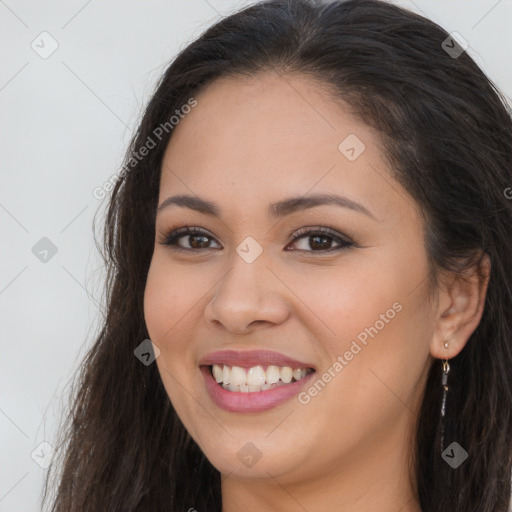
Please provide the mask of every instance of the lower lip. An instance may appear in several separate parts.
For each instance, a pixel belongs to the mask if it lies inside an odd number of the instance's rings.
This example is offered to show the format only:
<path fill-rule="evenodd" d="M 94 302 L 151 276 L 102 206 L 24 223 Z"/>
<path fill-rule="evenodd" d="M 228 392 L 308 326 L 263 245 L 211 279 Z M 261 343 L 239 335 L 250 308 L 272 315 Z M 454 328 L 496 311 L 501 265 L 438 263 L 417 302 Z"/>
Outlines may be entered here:
<path fill-rule="evenodd" d="M 259 412 L 268 410 L 279 405 L 299 393 L 300 389 L 311 379 L 315 372 L 310 373 L 298 381 L 263 391 L 246 393 L 242 392 L 233 392 L 225 389 L 215 381 L 211 373 L 209 365 L 200 367 L 203 375 L 208 393 L 216 405 L 225 410 L 231 412 Z"/>

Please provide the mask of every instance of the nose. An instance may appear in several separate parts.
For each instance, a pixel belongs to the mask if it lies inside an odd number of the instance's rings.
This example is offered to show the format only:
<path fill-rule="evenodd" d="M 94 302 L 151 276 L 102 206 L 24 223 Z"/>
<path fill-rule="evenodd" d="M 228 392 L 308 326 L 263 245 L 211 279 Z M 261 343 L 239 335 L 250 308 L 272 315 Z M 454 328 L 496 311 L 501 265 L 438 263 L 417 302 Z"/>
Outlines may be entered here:
<path fill-rule="evenodd" d="M 261 257 L 249 264 L 236 254 L 231 269 L 224 276 L 218 285 L 215 293 L 206 306 L 204 314 L 207 321 L 221 326 L 231 333 L 238 334 L 246 334 L 262 325 L 276 325 L 285 321 L 289 317 L 290 309 L 284 293 L 286 289 L 281 281 L 266 266 L 265 259 Z"/>

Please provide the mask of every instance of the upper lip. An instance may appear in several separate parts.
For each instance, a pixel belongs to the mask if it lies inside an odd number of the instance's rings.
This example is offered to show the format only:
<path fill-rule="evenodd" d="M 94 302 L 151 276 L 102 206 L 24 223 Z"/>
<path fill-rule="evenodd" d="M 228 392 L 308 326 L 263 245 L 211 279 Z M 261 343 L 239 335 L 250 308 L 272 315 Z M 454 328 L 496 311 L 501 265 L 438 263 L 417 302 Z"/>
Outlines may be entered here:
<path fill-rule="evenodd" d="M 281 366 L 288 366 L 294 368 L 310 368 L 314 369 L 313 365 L 299 361 L 277 352 L 265 350 L 248 350 L 244 351 L 226 350 L 222 350 L 209 353 L 200 360 L 199 366 L 218 364 L 223 364 L 231 366 L 250 367 L 261 365 L 264 366 L 270 365 Z"/>

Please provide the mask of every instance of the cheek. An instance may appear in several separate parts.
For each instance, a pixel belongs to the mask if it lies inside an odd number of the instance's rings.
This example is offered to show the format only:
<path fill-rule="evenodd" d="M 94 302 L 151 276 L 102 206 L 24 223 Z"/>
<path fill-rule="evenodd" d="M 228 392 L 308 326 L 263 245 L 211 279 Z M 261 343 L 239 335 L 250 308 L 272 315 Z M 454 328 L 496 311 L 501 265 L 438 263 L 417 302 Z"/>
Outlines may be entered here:
<path fill-rule="evenodd" d="M 165 331 L 165 327 L 169 328 L 171 319 L 168 317 L 171 310 L 169 300 L 175 302 L 173 297 L 169 295 L 173 288 L 168 286 L 168 283 L 164 273 L 160 271 L 158 266 L 153 259 L 148 274 L 144 295 L 144 315 L 146 324 L 151 340 L 161 348 L 162 335 Z"/>
<path fill-rule="evenodd" d="M 389 270 L 387 274 L 370 274 L 345 276 L 336 282 L 326 280 L 325 285 L 330 287 L 330 293 L 316 296 L 311 291 L 310 298 L 318 308 L 323 303 L 322 318 L 336 332 L 336 336 L 327 336 L 322 339 L 328 355 L 325 365 L 318 374 L 317 379 L 324 377 L 327 383 L 314 389 L 314 383 L 304 391 L 311 393 L 310 398 L 303 396 L 305 410 L 321 424 L 317 433 L 318 439 L 329 439 L 326 443 L 318 443 L 317 450 L 325 450 L 321 459 L 329 460 L 331 451 L 341 452 L 348 446 L 355 446 L 384 429 L 394 429 L 399 421 L 407 421 L 418 406 L 421 395 L 421 383 L 428 358 L 428 329 L 422 327 L 426 297 L 422 288 L 411 295 L 407 275 L 393 274 Z M 336 437 L 330 432 L 338 432 Z"/>
<path fill-rule="evenodd" d="M 171 269 L 165 259 L 156 255 L 152 261 L 148 274 L 144 295 L 144 313 L 146 325 L 150 339 L 160 348 L 160 356 L 155 360 L 163 384 L 170 400 L 179 417 L 187 426 L 192 435 L 196 435 L 191 420 L 195 413 L 193 409 L 195 402 L 190 403 L 186 389 L 193 393 L 193 380 L 196 376 L 196 370 L 193 357 L 193 348 L 190 343 L 190 333 L 196 322 L 194 315 L 194 305 L 202 295 L 199 290 L 194 290 L 190 278 L 176 270 Z"/>
<path fill-rule="evenodd" d="M 318 272 L 304 273 L 300 276 L 293 276 L 294 291 L 310 309 L 309 314 L 304 310 L 303 320 L 309 318 L 312 322 L 309 328 L 324 333 L 322 340 L 332 357 L 347 349 L 351 341 L 361 333 L 363 340 L 365 331 L 376 323 L 379 331 L 386 330 L 388 325 L 381 320 L 381 315 L 391 323 L 399 316 L 397 312 L 403 299 L 402 285 L 395 276 L 392 269 L 383 272 L 379 266 L 367 262 L 365 265 L 345 264 L 335 268 L 325 268 Z M 408 279 L 405 275 L 404 282 Z"/>
<path fill-rule="evenodd" d="M 340 355 L 345 361 L 342 370 L 334 371 L 336 375 L 343 375 L 332 388 L 343 386 L 344 390 L 350 389 L 350 394 L 344 398 L 350 402 L 356 395 L 360 398 L 357 409 L 362 410 L 361 405 L 376 398 L 375 406 L 379 408 L 382 404 L 382 393 L 394 396 L 385 386 L 404 394 L 405 400 L 414 394 L 428 359 L 432 328 L 429 315 L 428 287 L 425 277 L 427 270 L 426 261 L 419 242 L 417 251 L 381 251 L 372 258 L 366 257 L 353 264 L 348 260 L 335 271 L 318 272 L 295 281 L 299 297 L 305 297 L 317 316 L 310 316 L 313 322 L 310 327 L 320 319 L 326 328 L 320 327 L 325 333 L 321 340 L 327 354 L 324 371 L 334 364 Z"/>
<path fill-rule="evenodd" d="M 165 350 L 165 344 L 180 338 L 177 334 L 186 325 L 188 313 L 193 313 L 193 308 L 201 294 L 201 290 L 194 286 L 194 280 L 186 273 L 171 267 L 164 257 L 155 253 L 148 272 L 144 296 L 144 316 L 150 337 L 158 346 L 159 342 Z"/>
<path fill-rule="evenodd" d="M 181 372 L 190 356 L 187 343 L 187 334 L 193 314 L 193 305 L 197 300 L 190 284 L 185 283 L 183 279 L 179 277 L 179 273 L 170 271 L 162 260 L 157 258 L 152 263 L 149 270 L 144 295 L 144 317 L 149 336 L 152 341 L 160 350 L 161 354 L 156 361 L 164 383 L 170 378 L 165 371 L 173 375 L 180 374 L 180 380 L 182 380 Z"/>

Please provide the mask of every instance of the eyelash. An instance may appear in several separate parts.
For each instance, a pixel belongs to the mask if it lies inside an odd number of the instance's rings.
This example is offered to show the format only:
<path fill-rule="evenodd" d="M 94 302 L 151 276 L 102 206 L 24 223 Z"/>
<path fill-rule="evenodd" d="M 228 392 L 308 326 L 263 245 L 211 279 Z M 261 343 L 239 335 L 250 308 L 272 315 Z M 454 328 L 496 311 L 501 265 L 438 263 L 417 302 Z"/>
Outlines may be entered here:
<path fill-rule="evenodd" d="M 340 244 L 340 246 L 323 250 L 307 250 L 299 249 L 300 252 L 311 252 L 324 254 L 345 249 L 355 245 L 348 237 L 342 236 L 337 232 L 331 228 L 325 227 L 304 227 L 295 232 L 290 235 L 288 243 L 295 242 L 309 234 L 308 238 L 319 235 L 325 237 L 333 239 L 333 241 Z M 177 245 L 177 241 L 186 236 L 204 236 L 211 239 L 215 238 L 201 228 L 185 226 L 174 230 L 167 234 L 159 245 L 169 246 L 172 250 L 179 252 L 197 252 L 207 250 L 216 249 L 211 247 L 201 249 L 191 248 L 184 248 Z"/>

